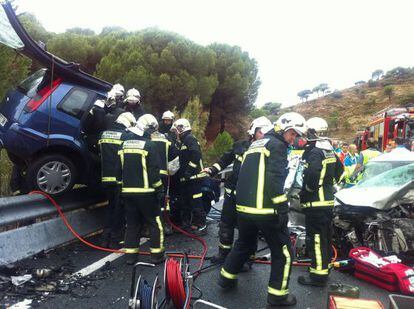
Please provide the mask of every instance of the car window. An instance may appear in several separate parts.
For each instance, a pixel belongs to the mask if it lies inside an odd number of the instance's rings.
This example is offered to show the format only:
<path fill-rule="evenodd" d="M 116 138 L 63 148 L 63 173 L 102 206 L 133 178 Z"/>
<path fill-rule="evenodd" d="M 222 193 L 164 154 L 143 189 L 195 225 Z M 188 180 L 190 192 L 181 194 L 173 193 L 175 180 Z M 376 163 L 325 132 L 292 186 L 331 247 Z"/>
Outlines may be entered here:
<path fill-rule="evenodd" d="M 47 74 L 46 75 L 47 71 L 46 69 L 40 69 L 25 79 L 18 85 L 18 89 L 25 95 L 31 98 L 35 98 L 38 92 L 39 85 L 41 85 L 43 80 Z"/>
<path fill-rule="evenodd" d="M 59 105 L 58 109 L 79 119 L 81 119 L 84 112 L 89 106 L 89 101 L 90 93 L 86 90 L 78 88 L 73 88 L 70 92 Z"/>
<path fill-rule="evenodd" d="M 361 187 L 398 187 L 403 185 L 414 179 L 414 163 L 412 163 L 389 170 L 363 182 L 361 182 L 356 186 Z"/>
<path fill-rule="evenodd" d="M 4 44 L 14 49 L 19 49 L 25 46 L 13 28 L 9 20 L 3 7 L 4 6 L 0 6 L 0 43 Z"/>

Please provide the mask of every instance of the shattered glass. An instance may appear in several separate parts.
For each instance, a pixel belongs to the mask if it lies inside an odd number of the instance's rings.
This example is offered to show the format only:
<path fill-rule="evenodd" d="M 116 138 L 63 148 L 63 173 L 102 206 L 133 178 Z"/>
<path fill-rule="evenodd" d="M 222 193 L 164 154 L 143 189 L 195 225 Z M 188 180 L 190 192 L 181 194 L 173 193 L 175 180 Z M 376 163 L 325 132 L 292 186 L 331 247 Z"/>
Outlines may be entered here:
<path fill-rule="evenodd" d="M 1 43 L 14 49 L 19 49 L 24 47 L 23 43 L 11 25 L 3 7 L 1 5 L 0 12 L 0 43 Z"/>

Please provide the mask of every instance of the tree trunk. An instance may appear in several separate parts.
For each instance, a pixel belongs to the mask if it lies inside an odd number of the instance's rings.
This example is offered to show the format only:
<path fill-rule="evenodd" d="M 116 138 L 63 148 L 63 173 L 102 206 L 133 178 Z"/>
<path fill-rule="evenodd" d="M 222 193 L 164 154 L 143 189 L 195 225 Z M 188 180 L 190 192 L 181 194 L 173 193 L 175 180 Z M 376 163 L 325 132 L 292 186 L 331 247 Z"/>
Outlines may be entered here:
<path fill-rule="evenodd" d="M 220 117 L 220 133 L 223 133 L 225 129 L 225 116 L 223 113 Z"/>

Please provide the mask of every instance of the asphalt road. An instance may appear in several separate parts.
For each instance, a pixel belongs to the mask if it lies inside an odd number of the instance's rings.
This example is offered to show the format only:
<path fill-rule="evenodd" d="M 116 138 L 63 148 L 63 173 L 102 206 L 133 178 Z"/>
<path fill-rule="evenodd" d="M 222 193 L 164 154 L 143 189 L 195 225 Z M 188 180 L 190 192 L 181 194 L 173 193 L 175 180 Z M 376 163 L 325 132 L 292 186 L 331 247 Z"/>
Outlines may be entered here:
<path fill-rule="evenodd" d="M 27 259 L 16 264 L 20 271 L 31 271 L 37 268 L 50 268 L 59 269 L 60 274 L 57 278 L 52 276 L 41 281 L 47 287 L 56 283 L 63 287 L 59 291 L 45 292 L 36 292 L 37 296 L 33 300 L 31 307 L 49 308 L 127 308 L 132 267 L 125 264 L 125 255 L 118 258 L 85 277 L 74 280 L 65 287 L 65 283 L 68 279 L 62 279 L 62 273 L 70 274 L 80 270 L 109 255 L 108 253 L 97 251 L 77 242 L 33 258 Z M 234 290 L 226 292 L 221 291 L 216 284 L 219 272 L 219 268 L 214 268 L 198 277 L 194 283 L 203 291 L 202 299 L 212 302 L 227 308 L 264 308 L 266 304 L 267 284 L 270 266 L 255 264 L 250 272 L 240 274 L 238 287 Z M 294 267 L 291 278 L 289 289 L 298 298 L 296 308 L 326 308 L 327 300 L 327 288 L 309 288 L 298 285 L 297 280 L 298 276 L 306 273 L 306 267 Z M 349 274 L 333 271 L 330 277 L 330 283 L 339 282 L 360 286 L 360 297 L 381 300 L 387 308 L 388 304 L 388 292 L 372 285 L 356 279 Z M 199 254 L 202 246 L 196 241 L 179 234 L 176 234 L 167 238 L 167 251 L 185 251 L 191 254 Z M 40 282 L 32 283 L 32 289 L 23 290 L 27 295 L 16 293 L 3 293 L 0 307 L 6 307 L 28 298 L 33 298 L 33 291 Z M 217 223 L 211 223 L 209 227 L 209 235 L 205 237 L 209 247 L 209 256 L 217 251 Z M 163 280 L 163 266 L 159 265 L 154 269 L 143 268 L 141 274 L 151 283 L 157 275 Z M 198 261 L 193 261 L 190 270 L 196 270 Z M 164 289 L 162 289 L 158 296 L 161 301 L 164 297 Z M 148 256 L 141 256 L 141 261 L 149 261 Z M 92 237 L 91 241 L 98 241 L 97 237 Z M 143 250 L 147 250 L 148 246 L 144 243 Z M 261 242 L 258 248 L 262 248 L 265 244 Z M 205 265 L 210 264 L 207 260 Z"/>

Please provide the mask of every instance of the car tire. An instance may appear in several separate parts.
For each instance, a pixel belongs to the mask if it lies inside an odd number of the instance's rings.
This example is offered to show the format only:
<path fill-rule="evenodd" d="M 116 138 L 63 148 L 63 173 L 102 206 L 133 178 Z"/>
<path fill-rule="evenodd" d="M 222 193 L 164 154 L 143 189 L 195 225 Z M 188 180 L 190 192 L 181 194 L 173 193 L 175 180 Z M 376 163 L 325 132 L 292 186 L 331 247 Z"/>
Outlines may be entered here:
<path fill-rule="evenodd" d="M 60 154 L 48 154 L 40 157 L 29 163 L 27 169 L 26 179 L 28 186 L 32 190 L 39 190 L 53 196 L 63 195 L 64 194 L 72 189 L 76 181 L 77 175 L 77 170 L 72 160 L 65 156 Z"/>

